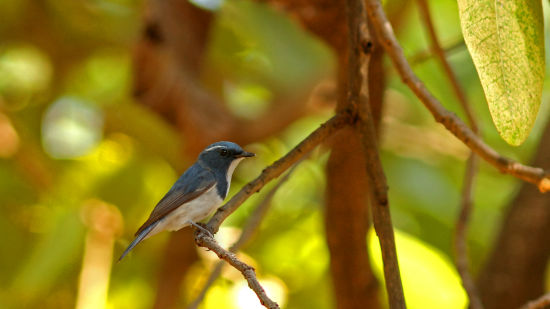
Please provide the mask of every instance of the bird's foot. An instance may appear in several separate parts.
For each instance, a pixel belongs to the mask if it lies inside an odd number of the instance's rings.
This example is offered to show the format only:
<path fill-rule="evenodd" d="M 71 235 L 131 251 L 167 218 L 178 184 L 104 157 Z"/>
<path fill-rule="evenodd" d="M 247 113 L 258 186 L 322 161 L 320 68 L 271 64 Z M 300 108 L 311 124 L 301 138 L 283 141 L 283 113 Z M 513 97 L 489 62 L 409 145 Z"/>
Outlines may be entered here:
<path fill-rule="evenodd" d="M 201 231 L 205 232 L 206 234 L 212 238 L 214 238 L 214 235 L 205 227 L 207 226 L 201 223 L 196 223 L 190 220 L 189 219 L 189 224 L 195 227 Z"/>

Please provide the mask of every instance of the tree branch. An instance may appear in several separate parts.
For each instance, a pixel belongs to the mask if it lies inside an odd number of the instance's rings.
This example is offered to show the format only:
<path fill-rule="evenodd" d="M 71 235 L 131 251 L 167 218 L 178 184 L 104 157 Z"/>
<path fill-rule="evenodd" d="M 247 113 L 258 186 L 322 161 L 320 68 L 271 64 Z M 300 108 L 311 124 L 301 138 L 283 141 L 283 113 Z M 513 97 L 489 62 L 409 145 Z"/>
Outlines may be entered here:
<path fill-rule="evenodd" d="M 435 52 L 431 49 L 421 50 L 416 52 L 408 57 L 408 61 L 413 67 L 422 63 L 432 58 Z M 451 54 L 461 50 L 465 48 L 465 44 L 462 38 L 460 40 L 456 40 L 452 42 L 447 44 L 443 49 L 445 55 Z"/>
<path fill-rule="evenodd" d="M 241 272 L 248 283 L 248 286 L 255 292 L 263 306 L 272 309 L 277 309 L 279 308 L 278 304 L 270 299 L 256 277 L 254 268 L 238 259 L 235 254 L 224 249 L 210 236 L 201 230 L 196 230 L 195 239 L 198 246 L 205 247 L 216 253 L 219 258 L 228 262 L 232 266 Z"/>
<path fill-rule="evenodd" d="M 464 110 L 473 132 L 477 134 L 478 132 L 478 127 L 477 122 L 474 116 L 469 103 L 468 104 L 467 98 L 452 68 L 447 60 L 445 52 L 441 45 L 437 36 L 428 5 L 426 0 L 417 0 L 419 9 L 422 17 L 421 20 L 423 21 L 431 42 L 431 47 L 436 57 L 439 61 L 446 75 L 459 102 Z"/>
<path fill-rule="evenodd" d="M 253 234 L 260 225 L 265 215 L 272 204 L 272 200 L 278 190 L 288 179 L 298 165 L 296 163 L 267 194 L 264 198 L 255 208 L 253 212 L 250 216 L 239 237 L 235 243 L 229 248 L 229 251 L 233 253 L 237 252 L 242 246 L 249 241 Z M 224 264 L 223 261 L 219 261 L 215 266 L 210 275 L 207 281 L 193 302 L 188 307 L 188 309 L 196 309 L 204 298 L 208 290 L 219 276 L 220 276 L 222 268 Z"/>
<path fill-rule="evenodd" d="M 246 185 L 236 194 L 231 199 L 228 203 L 218 209 L 214 215 L 208 222 L 205 227 L 213 233 L 217 232 L 222 222 L 253 194 L 257 192 L 269 182 L 280 175 L 327 138 L 350 122 L 350 116 L 346 113 L 339 113 L 324 123 L 307 137 L 288 153 L 268 167 L 264 169 L 258 177 Z M 211 237 L 199 229 L 195 235 L 195 240 L 198 246 L 206 247 L 215 252 L 219 258 L 225 260 L 231 265 L 240 271 L 248 282 L 250 288 L 254 290 L 263 305 L 269 308 L 279 308 L 277 304 L 268 298 L 255 276 L 254 269 L 250 266 L 237 259 L 234 254 L 224 249 Z"/>
<path fill-rule="evenodd" d="M 381 4 L 379 0 L 366 0 L 368 14 L 374 29 L 379 35 L 383 46 L 390 57 L 402 80 L 417 96 L 431 113 L 437 122 L 442 124 L 454 135 L 473 151 L 502 172 L 512 175 L 523 180 L 537 185 L 540 191 L 543 192 L 550 190 L 550 179 L 545 171 L 541 168 L 524 165 L 506 157 L 502 156 L 492 148 L 486 144 L 453 113 L 444 108 L 440 102 L 428 91 L 422 81 L 415 75 L 407 61 L 402 50 L 393 33 L 392 27 L 386 17 Z"/>
<path fill-rule="evenodd" d="M 535 300 L 529 302 L 520 308 L 521 309 L 542 309 L 547 308 L 550 304 L 550 293 L 548 293 Z"/>
<path fill-rule="evenodd" d="M 346 0 L 346 6 L 348 25 L 348 79 L 347 83 L 348 91 L 347 103 L 351 109 L 356 111 L 359 117 L 356 126 L 360 136 L 365 155 L 367 174 L 370 182 L 373 224 L 379 239 L 384 267 L 384 275 L 389 304 L 391 309 L 406 308 L 397 257 L 395 242 L 388 201 L 386 180 L 376 145 L 376 135 L 373 117 L 367 100 L 360 100 L 361 90 L 363 85 L 361 70 L 363 66 L 361 60 L 361 47 L 371 44 L 361 44 L 370 42 L 363 0 Z M 366 49 L 364 65 L 368 68 L 370 57 L 369 49 Z"/>
<path fill-rule="evenodd" d="M 302 141 L 294 148 L 284 156 L 263 170 L 261 174 L 255 179 L 246 185 L 227 202 L 224 206 L 220 207 L 206 225 L 211 232 L 217 232 L 222 222 L 253 194 L 261 190 L 267 183 L 280 175 L 327 138 L 350 122 L 350 115 L 346 113 L 341 113 L 334 116 L 323 124 Z"/>

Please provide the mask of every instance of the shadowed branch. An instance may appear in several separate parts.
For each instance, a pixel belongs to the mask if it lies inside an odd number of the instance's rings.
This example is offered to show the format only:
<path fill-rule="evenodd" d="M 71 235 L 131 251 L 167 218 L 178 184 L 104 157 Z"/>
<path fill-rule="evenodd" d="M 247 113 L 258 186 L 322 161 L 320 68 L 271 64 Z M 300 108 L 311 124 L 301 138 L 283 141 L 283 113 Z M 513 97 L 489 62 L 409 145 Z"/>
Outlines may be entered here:
<path fill-rule="evenodd" d="M 364 59 L 361 59 L 361 48 L 363 41 L 369 42 L 370 38 L 363 0 L 347 0 L 348 40 L 348 67 L 347 94 L 346 103 L 350 108 L 358 113 L 358 120 L 356 124 L 364 151 L 367 174 L 369 179 L 371 192 L 371 209 L 374 227 L 379 239 L 382 255 L 385 282 L 390 309 L 406 308 L 397 257 L 396 247 L 387 194 L 388 189 L 386 179 L 379 156 L 376 138 L 375 126 L 368 100 L 360 100 L 362 86 L 368 84 L 368 80 L 364 84 L 361 70 L 364 66 L 368 69 L 370 58 L 370 50 L 364 50 Z M 369 95 L 367 90 L 366 97 Z"/>

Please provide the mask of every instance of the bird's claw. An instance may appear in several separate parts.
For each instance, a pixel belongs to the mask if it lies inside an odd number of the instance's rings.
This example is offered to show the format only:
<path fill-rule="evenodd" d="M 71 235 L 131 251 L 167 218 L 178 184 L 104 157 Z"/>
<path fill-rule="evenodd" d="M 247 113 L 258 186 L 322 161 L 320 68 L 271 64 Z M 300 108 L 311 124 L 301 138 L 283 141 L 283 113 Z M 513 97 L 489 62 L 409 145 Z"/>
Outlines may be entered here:
<path fill-rule="evenodd" d="M 196 223 L 192 221 L 188 222 L 193 226 L 197 228 L 199 230 L 207 234 L 209 237 L 214 238 L 214 236 L 207 228 L 203 223 Z"/>

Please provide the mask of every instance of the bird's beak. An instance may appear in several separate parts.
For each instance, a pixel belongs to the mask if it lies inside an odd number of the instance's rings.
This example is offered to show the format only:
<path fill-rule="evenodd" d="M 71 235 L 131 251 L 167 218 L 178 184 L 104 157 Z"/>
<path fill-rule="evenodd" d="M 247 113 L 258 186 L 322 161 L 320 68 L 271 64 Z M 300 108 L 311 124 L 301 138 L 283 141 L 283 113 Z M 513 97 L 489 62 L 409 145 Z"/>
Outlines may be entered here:
<path fill-rule="evenodd" d="M 244 151 L 241 153 L 234 156 L 238 158 L 245 157 L 253 157 L 256 155 L 253 153 Z"/>

